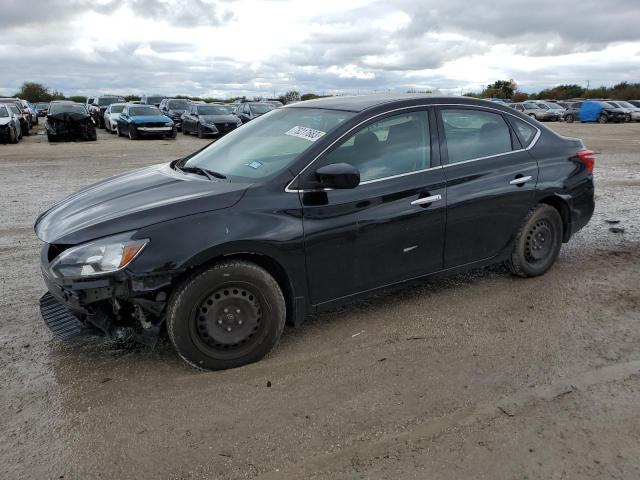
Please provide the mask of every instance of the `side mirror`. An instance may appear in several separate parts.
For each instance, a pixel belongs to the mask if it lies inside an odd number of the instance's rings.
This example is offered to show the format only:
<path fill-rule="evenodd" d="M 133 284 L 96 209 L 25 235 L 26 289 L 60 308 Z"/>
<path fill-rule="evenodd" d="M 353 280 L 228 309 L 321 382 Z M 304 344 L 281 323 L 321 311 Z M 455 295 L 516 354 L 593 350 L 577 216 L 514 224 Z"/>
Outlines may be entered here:
<path fill-rule="evenodd" d="M 320 188 L 339 189 L 351 189 L 357 187 L 360 182 L 360 173 L 355 167 L 347 163 L 336 163 L 324 166 L 315 171 L 316 180 Z"/>

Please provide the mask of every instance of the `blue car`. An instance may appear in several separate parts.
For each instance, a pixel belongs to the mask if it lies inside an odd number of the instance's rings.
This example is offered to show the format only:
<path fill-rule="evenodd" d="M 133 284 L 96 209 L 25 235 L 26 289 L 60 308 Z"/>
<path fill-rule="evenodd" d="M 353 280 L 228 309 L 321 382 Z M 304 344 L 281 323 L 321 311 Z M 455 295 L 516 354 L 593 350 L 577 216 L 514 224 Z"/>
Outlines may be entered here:
<path fill-rule="evenodd" d="M 172 119 L 161 113 L 159 109 L 152 105 L 130 104 L 126 104 L 116 124 L 116 132 L 118 136 L 124 136 L 128 135 L 131 140 L 134 140 L 144 136 L 151 136 L 169 138 L 175 138 L 177 134 L 177 129 Z"/>

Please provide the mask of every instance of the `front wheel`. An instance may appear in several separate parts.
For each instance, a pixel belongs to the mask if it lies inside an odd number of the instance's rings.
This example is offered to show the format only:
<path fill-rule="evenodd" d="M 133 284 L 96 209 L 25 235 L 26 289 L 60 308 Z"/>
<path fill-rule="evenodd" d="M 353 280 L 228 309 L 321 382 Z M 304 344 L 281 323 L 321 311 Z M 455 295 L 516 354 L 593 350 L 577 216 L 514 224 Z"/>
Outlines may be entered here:
<path fill-rule="evenodd" d="M 136 128 L 131 125 L 129 125 L 128 131 L 129 139 L 132 140 L 136 140 L 138 137 L 138 133 L 136 129 Z"/>
<path fill-rule="evenodd" d="M 202 369 L 213 370 L 233 368 L 260 360 L 275 347 L 282 333 L 285 323 L 286 309 L 284 297 L 278 284 L 268 272 L 256 264 L 238 260 L 230 260 L 212 266 L 190 277 L 172 293 L 167 310 L 166 320 L 169 337 L 180 357 L 192 366 Z"/>
<path fill-rule="evenodd" d="M 573 123 L 575 119 L 574 115 L 570 114 L 567 114 L 565 117 L 565 121 L 568 123 Z"/>
<path fill-rule="evenodd" d="M 507 264 L 513 274 L 523 277 L 532 277 L 541 275 L 548 271 L 555 262 L 560 251 L 563 235 L 563 225 L 561 216 L 555 208 L 548 205 L 541 204 L 530 211 L 516 238 L 513 252 Z"/>
<path fill-rule="evenodd" d="M 608 117 L 606 115 L 602 114 L 601 114 L 598 119 L 598 122 L 601 124 L 606 124 L 608 121 Z"/>

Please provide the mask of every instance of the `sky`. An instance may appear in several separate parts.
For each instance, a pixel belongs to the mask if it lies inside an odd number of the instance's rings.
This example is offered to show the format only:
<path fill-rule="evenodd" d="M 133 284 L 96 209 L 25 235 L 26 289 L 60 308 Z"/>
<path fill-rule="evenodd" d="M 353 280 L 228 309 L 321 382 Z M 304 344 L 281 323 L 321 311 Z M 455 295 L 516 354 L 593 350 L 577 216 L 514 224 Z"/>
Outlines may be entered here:
<path fill-rule="evenodd" d="M 597 86 L 640 81 L 640 0 L 419 0 L 175 0 L 1 0 L 0 27 L 0 95 L 13 94 L 24 81 L 35 81 L 71 96 L 103 93 L 211 96 L 226 98 L 234 96 L 276 96 L 288 91 L 355 94 L 379 91 L 438 90 L 445 93 L 476 92 L 495 80 L 514 78 L 522 91 L 531 92 L 563 83 Z"/>

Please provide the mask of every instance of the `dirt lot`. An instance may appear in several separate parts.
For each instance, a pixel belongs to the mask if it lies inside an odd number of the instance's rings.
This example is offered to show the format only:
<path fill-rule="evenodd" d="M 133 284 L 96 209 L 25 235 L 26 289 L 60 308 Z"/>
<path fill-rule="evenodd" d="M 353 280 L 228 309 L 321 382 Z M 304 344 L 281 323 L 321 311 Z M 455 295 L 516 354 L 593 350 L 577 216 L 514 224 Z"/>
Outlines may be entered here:
<path fill-rule="evenodd" d="M 180 135 L 177 140 L 130 141 L 100 132 L 98 142 L 47 144 L 45 136 L 31 136 L 19 145 L 0 145 L 0 259 L 0 479 L 242 478 L 277 479 L 323 478 L 376 479 L 640 479 L 640 142 L 640 124 L 612 125 L 554 124 L 560 133 L 581 137 L 597 153 L 597 210 L 590 224 L 564 247 L 557 265 L 543 278 L 519 280 L 496 268 L 462 275 L 444 281 L 420 282 L 311 319 L 301 329 L 287 329 L 278 349 L 264 361 L 232 371 L 201 373 L 184 366 L 165 340 L 156 350 L 128 350 L 90 339 L 68 345 L 52 339 L 38 315 L 37 300 L 44 290 L 37 263 L 40 243 L 31 229 L 37 214 L 55 201 L 85 185 L 124 170 L 177 158 L 204 146 L 208 141 Z M 605 220 L 618 220 L 625 233 L 611 233 Z"/>

